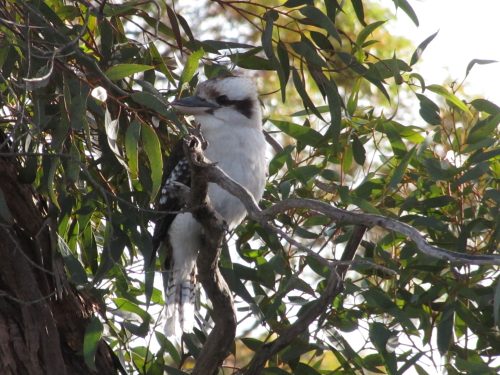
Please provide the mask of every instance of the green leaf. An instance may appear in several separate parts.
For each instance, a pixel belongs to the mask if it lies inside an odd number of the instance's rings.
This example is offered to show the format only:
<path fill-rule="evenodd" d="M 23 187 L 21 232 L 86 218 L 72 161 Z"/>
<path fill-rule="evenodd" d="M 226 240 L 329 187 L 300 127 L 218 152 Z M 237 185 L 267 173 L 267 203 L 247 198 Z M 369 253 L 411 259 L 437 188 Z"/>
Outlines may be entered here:
<path fill-rule="evenodd" d="M 163 365 L 167 375 L 188 375 L 188 373 L 171 366 L 165 365 Z"/>
<path fill-rule="evenodd" d="M 474 65 L 477 64 L 483 65 L 486 64 L 496 63 L 499 61 L 493 60 L 476 59 L 472 59 L 467 66 L 466 70 L 466 74 L 465 77 L 467 77 Z"/>
<path fill-rule="evenodd" d="M 315 1 L 311 0 L 288 0 L 282 5 L 289 8 L 300 7 L 298 6 L 309 5 L 313 5 Z"/>
<path fill-rule="evenodd" d="M 489 116 L 486 118 L 477 122 L 472 128 L 469 133 L 467 137 L 466 144 L 473 144 L 481 141 L 485 139 L 489 139 L 497 127 L 500 122 L 500 113 L 493 116 Z"/>
<path fill-rule="evenodd" d="M 182 50 L 182 38 L 180 34 L 180 30 L 176 15 L 175 13 L 170 6 L 166 5 L 167 14 L 172 30 L 173 33 L 179 50 Z M 187 81 L 182 81 L 185 82 Z"/>
<path fill-rule="evenodd" d="M 455 303 L 447 303 L 444 307 L 441 317 L 437 325 L 437 343 L 438 349 L 441 355 L 444 355 L 448 350 L 452 342 L 453 336 L 453 329 L 455 310 Z"/>
<path fill-rule="evenodd" d="M 412 7 L 410 5 L 407 0 L 393 0 L 393 1 L 397 8 L 401 8 L 409 17 L 415 24 L 417 26 L 419 26 L 419 23 L 418 18 Z"/>
<path fill-rule="evenodd" d="M 425 168 L 430 177 L 435 181 L 446 181 L 454 177 L 460 170 L 452 166 L 446 161 L 444 161 L 432 158 L 427 158 L 423 160 L 423 162 Z"/>
<path fill-rule="evenodd" d="M 201 48 L 192 53 L 188 58 L 185 65 L 180 77 L 180 81 L 179 85 L 181 88 L 183 84 L 188 82 L 192 79 L 198 68 L 200 60 L 203 56 L 205 51 Z"/>
<path fill-rule="evenodd" d="M 364 26 L 366 26 L 366 23 L 364 19 L 364 10 L 362 0 L 351 0 L 356 16 L 360 23 Z"/>
<path fill-rule="evenodd" d="M 337 52 L 338 56 L 344 63 L 349 68 L 354 72 L 362 76 L 364 76 L 368 70 L 365 66 L 360 63 L 354 56 L 348 53 L 340 51 Z"/>
<path fill-rule="evenodd" d="M 158 137 L 156 133 L 152 128 L 145 124 L 142 124 L 141 136 L 145 152 L 149 160 L 150 167 L 151 171 L 152 186 L 150 194 L 150 202 L 154 201 L 157 194 L 161 187 L 163 172 L 163 160 L 162 156 L 160 143 Z"/>
<path fill-rule="evenodd" d="M 295 374 L 312 375 L 319 375 L 322 374 L 312 367 L 304 363 L 298 363 L 293 369 Z"/>
<path fill-rule="evenodd" d="M 269 166 L 269 175 L 272 176 L 278 172 L 284 165 L 286 163 L 292 163 L 291 152 L 296 148 L 292 145 L 287 145 L 283 150 L 275 154 L 272 160 L 270 161 Z"/>
<path fill-rule="evenodd" d="M 416 94 L 419 100 L 420 104 L 420 108 L 419 112 L 422 118 L 428 123 L 432 125 L 441 125 L 440 109 L 434 102 L 425 96 L 421 94 Z"/>
<path fill-rule="evenodd" d="M 175 364 L 179 364 L 181 362 L 181 358 L 179 353 L 175 346 L 176 345 L 173 345 L 171 341 L 166 338 L 164 334 L 157 331 L 155 331 L 155 336 L 162 349 L 165 349 L 170 355 Z"/>
<path fill-rule="evenodd" d="M 308 21 L 309 21 L 314 25 L 319 27 L 327 31 L 329 35 L 333 37 L 341 44 L 341 39 L 339 34 L 334 24 L 330 18 L 319 9 L 313 6 L 307 6 L 299 10 L 304 16 L 308 17 Z"/>
<path fill-rule="evenodd" d="M 105 130 L 108 142 L 108 145 L 118 161 L 126 168 L 128 167 L 123 158 L 118 142 L 119 124 L 118 119 L 112 120 L 110 114 L 106 109 L 105 116 Z"/>
<path fill-rule="evenodd" d="M 281 42 L 280 59 L 284 59 L 285 67 L 288 71 L 287 74 L 275 54 L 273 47 L 273 24 L 278 18 L 278 12 L 272 10 L 265 13 L 264 18 L 266 23 L 262 36 L 261 40 L 264 51 L 267 57 L 274 67 L 279 76 L 282 99 L 284 103 L 286 96 L 286 87 L 289 74 L 289 67 L 288 54 L 283 43 Z"/>
<path fill-rule="evenodd" d="M 289 43 L 294 51 L 301 56 L 310 64 L 317 67 L 326 67 L 326 64 L 322 57 L 320 57 L 311 41 L 302 35 L 301 37 L 301 41 L 297 42 Z"/>
<path fill-rule="evenodd" d="M 210 48 L 210 49 L 214 49 L 218 51 L 224 50 L 239 49 L 249 49 L 256 48 L 255 46 L 250 44 L 244 43 L 235 42 L 220 40 L 202 40 L 201 44 Z"/>
<path fill-rule="evenodd" d="M 296 117 L 307 116 L 311 113 L 306 109 L 292 113 L 290 116 L 292 117 Z M 319 114 L 320 113 L 328 113 L 329 111 L 329 107 L 328 105 L 324 105 L 322 106 L 317 106 L 316 108 Z"/>
<path fill-rule="evenodd" d="M 369 335 L 370 339 L 379 353 L 386 352 L 386 345 L 388 340 L 391 336 L 391 331 L 382 323 L 377 322 L 370 324 Z"/>
<path fill-rule="evenodd" d="M 314 147 L 318 146 L 323 140 L 323 137 L 320 133 L 313 129 L 308 127 L 299 125 L 291 122 L 270 119 L 269 121 L 286 134 L 301 142 Z"/>
<path fill-rule="evenodd" d="M 103 330 L 103 325 L 97 317 L 93 316 L 87 326 L 85 330 L 84 340 L 83 347 L 83 352 L 85 364 L 92 370 L 97 371 L 95 363 L 95 356 L 99 342 L 101 338 Z"/>
<path fill-rule="evenodd" d="M 288 53 L 284 43 L 280 40 L 278 43 L 277 48 L 278 57 L 281 69 L 278 73 L 281 71 L 282 75 L 279 76 L 280 80 L 280 90 L 281 88 L 282 101 L 285 102 L 286 98 L 286 87 L 289 79 L 290 73 L 290 65 Z"/>
<path fill-rule="evenodd" d="M 66 181 L 70 183 L 74 183 L 79 180 L 80 172 L 80 159 L 81 155 L 77 147 L 74 143 L 71 143 L 69 153 L 69 157 L 62 159 L 63 169 L 64 167 L 65 177 Z"/>
<path fill-rule="evenodd" d="M 257 70 L 274 70 L 274 67 L 270 60 L 258 56 L 243 54 L 234 54 L 229 56 L 232 62 L 239 67 L 246 69 Z"/>
<path fill-rule="evenodd" d="M 129 126 L 126 132 L 125 139 L 125 146 L 127 161 L 131 179 L 138 179 L 138 167 L 139 169 L 138 160 L 138 153 L 140 136 L 141 130 L 141 126 L 138 121 L 134 120 Z"/>
<path fill-rule="evenodd" d="M 358 165 L 363 166 L 365 162 L 366 158 L 366 151 L 362 143 L 356 134 L 351 135 L 352 142 L 353 154 L 354 159 Z"/>
<path fill-rule="evenodd" d="M 321 169 L 320 167 L 313 165 L 305 165 L 307 166 L 303 166 L 295 168 L 289 171 L 290 175 L 291 175 L 299 180 L 304 184 L 307 184 L 309 180 L 316 176 L 320 173 Z"/>
<path fill-rule="evenodd" d="M 169 106 L 163 99 L 156 96 L 148 92 L 136 92 L 131 95 L 133 101 L 147 108 L 152 110 L 158 114 L 170 119 L 174 119 L 175 117 L 171 111 L 169 110 Z"/>
<path fill-rule="evenodd" d="M 447 89 L 442 86 L 438 85 L 429 85 L 425 88 L 443 97 L 444 98 L 457 108 L 467 113 L 470 113 L 470 111 L 466 104 L 453 94 L 449 92 L 448 91 Z"/>
<path fill-rule="evenodd" d="M 261 348 L 264 343 L 264 342 L 257 339 L 248 337 L 249 338 L 241 338 L 241 340 L 246 347 L 255 352 L 256 351 L 257 351 Z"/>
<path fill-rule="evenodd" d="M 435 38 L 439 31 L 435 32 L 435 33 L 428 37 L 421 43 L 419 45 L 414 52 L 411 58 L 410 62 L 410 66 L 415 64 L 420 58 L 423 52 L 431 41 Z"/>
<path fill-rule="evenodd" d="M 63 258 L 66 267 L 70 274 L 71 282 L 78 286 L 88 284 L 88 279 L 85 270 L 79 260 L 74 256 L 69 247 L 62 237 L 58 236 L 58 249 Z"/>
<path fill-rule="evenodd" d="M 376 21 L 366 26 L 358 35 L 356 39 L 356 43 L 358 46 L 362 46 L 368 36 L 372 33 L 379 27 L 385 23 L 387 21 Z"/>
<path fill-rule="evenodd" d="M 317 117 L 324 121 L 324 120 L 320 113 L 316 107 L 313 103 L 308 94 L 297 70 L 293 69 L 292 74 L 294 85 L 301 98 L 306 109 L 310 109 Z"/>
<path fill-rule="evenodd" d="M 457 180 L 453 182 L 452 187 L 456 188 L 457 187 L 461 184 L 471 180 L 477 180 L 482 176 L 488 172 L 489 168 L 489 164 L 486 160 L 482 162 L 469 169 L 461 176 Z"/>
<path fill-rule="evenodd" d="M 194 36 L 190 28 L 188 23 L 184 17 L 179 14 L 176 14 L 177 18 L 177 19 L 179 23 L 183 29 L 185 33 L 188 37 L 190 41 L 191 41 L 195 40 Z"/>
<path fill-rule="evenodd" d="M 341 128 L 342 113 L 343 103 L 337 87 L 333 79 L 327 79 L 323 76 L 322 84 L 326 93 L 330 112 L 330 116 L 331 120 L 330 125 L 327 131 L 327 136 L 330 137 L 333 143 L 333 149 L 336 154 L 339 150 L 339 143 Z"/>
<path fill-rule="evenodd" d="M 369 69 L 366 74 L 367 77 L 372 77 L 373 79 L 382 80 L 392 77 L 396 78 L 400 77 L 400 71 L 406 72 L 411 71 L 411 68 L 402 60 L 394 58 L 389 59 L 381 60 L 373 64 L 371 64 Z"/>
<path fill-rule="evenodd" d="M 110 80 L 115 81 L 119 80 L 137 73 L 149 70 L 154 68 L 153 66 L 140 64 L 117 64 L 112 66 L 107 70 L 106 70 L 105 74 Z"/>
<path fill-rule="evenodd" d="M 142 320 L 142 321 L 146 323 L 150 321 L 151 317 L 146 311 L 141 308 L 136 304 L 127 299 L 123 298 L 114 298 L 113 301 L 116 305 L 118 309 L 127 312 L 134 314 Z"/>
<path fill-rule="evenodd" d="M 47 154 L 47 155 L 43 157 L 42 162 L 43 173 L 42 178 L 40 182 L 40 189 L 44 192 L 48 194 L 52 203 L 59 207 L 59 204 L 57 198 L 57 190 L 54 184 L 54 178 L 55 180 L 57 170 L 60 164 L 60 160 L 59 157 L 49 156 L 51 154 Z"/>
<path fill-rule="evenodd" d="M 327 37 L 321 33 L 314 31 L 311 30 L 310 33 L 311 38 L 316 45 L 321 49 L 325 51 L 333 51 L 334 48 Z"/>
<path fill-rule="evenodd" d="M 494 115 L 500 112 L 500 107 L 490 101 L 483 99 L 479 98 L 481 99 L 476 99 L 471 102 L 471 104 L 476 110 Z"/>
<path fill-rule="evenodd" d="M 153 42 L 149 42 L 149 51 L 151 55 L 152 59 L 156 66 L 158 71 L 159 71 L 164 74 L 167 79 L 171 84 L 176 85 L 177 83 L 172 73 L 167 65 L 164 60 L 163 56 L 162 56 Z"/>
<path fill-rule="evenodd" d="M 500 328 L 500 277 L 498 277 L 496 281 L 496 284 L 494 298 L 494 309 L 493 307 L 495 325 Z"/>
<path fill-rule="evenodd" d="M 420 87 L 422 90 L 423 91 L 424 91 L 426 86 L 425 83 L 424 79 L 420 74 L 416 73 L 410 73 L 409 76 L 411 79 L 415 79 L 419 81 Z"/>

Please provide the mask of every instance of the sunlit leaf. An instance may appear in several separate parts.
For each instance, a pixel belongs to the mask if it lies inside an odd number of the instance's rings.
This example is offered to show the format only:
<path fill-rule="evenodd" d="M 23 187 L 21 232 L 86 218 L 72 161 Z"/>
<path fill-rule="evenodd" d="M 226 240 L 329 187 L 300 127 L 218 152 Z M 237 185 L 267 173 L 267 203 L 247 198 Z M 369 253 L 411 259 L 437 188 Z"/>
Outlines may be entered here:
<path fill-rule="evenodd" d="M 448 101 L 454 106 L 459 109 L 467 113 L 470 113 L 469 109 L 466 104 L 457 97 L 452 93 L 450 93 L 445 87 L 438 85 L 433 85 L 435 84 L 426 86 L 426 90 L 427 89 L 441 96 Z"/>
<path fill-rule="evenodd" d="M 300 125 L 285 121 L 270 119 L 271 124 L 272 123 L 282 131 L 292 137 L 308 145 L 313 146 L 318 146 L 323 140 L 323 136 L 319 133 L 313 129 L 305 126 Z"/>
<path fill-rule="evenodd" d="M 367 37 L 372 33 L 379 27 L 385 23 L 387 21 L 377 21 L 368 25 L 357 35 L 356 42 L 357 45 L 360 46 L 364 43 Z"/>
<path fill-rule="evenodd" d="M 92 317 L 89 322 L 85 329 L 85 333 L 83 345 L 83 353 L 85 364 L 91 369 L 95 371 L 97 370 L 95 362 L 95 356 L 99 342 L 101 338 L 103 331 L 103 325 L 97 317 Z"/>
<path fill-rule="evenodd" d="M 137 73 L 143 72 L 155 68 L 152 66 L 140 64 L 117 64 L 110 67 L 105 73 L 109 79 L 114 81 L 119 80 Z"/>
<path fill-rule="evenodd" d="M 190 81 L 193 77 L 197 70 L 199 66 L 200 59 L 204 56 L 204 50 L 200 48 L 192 53 L 188 58 L 185 65 L 180 77 L 180 81 L 179 86 Z"/>
<path fill-rule="evenodd" d="M 140 136 L 141 126 L 137 121 L 133 121 L 129 126 L 126 133 L 125 138 L 125 147 L 129 171 L 132 179 L 138 179 L 138 171 L 139 167 L 138 162 L 138 153 Z"/>
<path fill-rule="evenodd" d="M 151 172 L 152 188 L 150 194 L 150 201 L 153 202 L 161 186 L 163 174 L 163 161 L 160 143 L 157 135 L 155 131 L 149 126 L 145 124 L 142 124 L 141 132 L 141 136 L 145 152 L 149 160 L 149 163 L 151 167 Z"/>

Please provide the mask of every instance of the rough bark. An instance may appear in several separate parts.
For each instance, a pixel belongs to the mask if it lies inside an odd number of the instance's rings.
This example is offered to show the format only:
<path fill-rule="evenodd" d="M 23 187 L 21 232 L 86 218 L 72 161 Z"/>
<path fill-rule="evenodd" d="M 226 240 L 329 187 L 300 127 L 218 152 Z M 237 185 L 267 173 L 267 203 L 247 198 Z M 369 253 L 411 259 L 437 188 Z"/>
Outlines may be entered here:
<path fill-rule="evenodd" d="M 229 353 L 234 341 L 237 323 L 232 294 L 219 269 L 218 264 L 221 246 L 225 232 L 225 227 L 223 219 L 212 207 L 207 196 L 209 182 L 207 164 L 202 152 L 202 142 L 194 136 L 187 139 L 185 146 L 185 150 L 189 160 L 192 177 L 190 200 L 190 206 L 194 217 L 200 222 L 207 234 L 204 238 L 203 246 L 200 250 L 197 261 L 198 277 L 213 307 L 212 317 L 215 324 L 207 339 L 199 356 L 192 374 L 197 375 L 211 375 L 216 373 Z"/>
<path fill-rule="evenodd" d="M 92 303 L 68 284 L 62 259 L 56 249 L 55 233 L 52 229 L 51 220 L 43 210 L 43 202 L 33 191 L 30 186 L 18 182 L 15 158 L 0 158 L 0 189 L 3 194 L 3 204 L 0 219 L 0 373 L 17 375 L 28 374 L 116 374 L 118 367 L 114 355 L 109 347 L 102 341 L 99 346 L 96 356 L 97 371 L 92 371 L 85 365 L 82 353 L 85 328 L 94 311 Z"/>

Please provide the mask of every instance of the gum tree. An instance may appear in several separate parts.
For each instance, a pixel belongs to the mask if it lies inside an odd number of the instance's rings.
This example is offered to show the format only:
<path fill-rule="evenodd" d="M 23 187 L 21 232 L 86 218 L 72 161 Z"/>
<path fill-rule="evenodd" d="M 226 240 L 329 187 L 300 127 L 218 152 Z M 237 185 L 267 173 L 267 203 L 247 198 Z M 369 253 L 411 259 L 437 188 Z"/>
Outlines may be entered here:
<path fill-rule="evenodd" d="M 434 34 L 408 54 L 392 46 L 384 29 L 385 15 L 368 2 L 306 1 L 268 2 L 212 1 L 209 8 L 217 22 L 233 22 L 242 30 L 241 40 L 203 38 L 199 27 L 170 2 L 129 1 L 125 2 L 0 1 L 0 253 L 0 369 L 2 373 L 100 373 L 179 374 L 194 366 L 193 373 L 300 374 L 372 372 L 401 373 L 409 369 L 425 375 L 442 355 L 448 373 L 494 373 L 498 370 L 500 305 L 498 238 L 498 140 L 499 106 L 482 98 L 471 99 L 457 86 L 429 84 L 418 72 L 418 61 Z M 180 348 L 163 335 L 161 325 L 162 294 L 154 280 L 161 262 L 152 258 L 150 225 L 160 214 L 153 206 L 162 181 L 163 161 L 176 140 L 189 134 L 190 124 L 173 113 L 167 102 L 197 86 L 200 65 L 208 78 L 230 69 L 256 75 L 267 95 L 266 136 L 273 151 L 265 195 L 258 207 L 215 166 L 201 166 L 202 150 L 190 148 L 194 177 L 189 208 L 211 234 L 199 256 L 200 278 L 209 298 L 203 298 L 200 323 L 193 334 L 185 334 Z M 212 217 L 203 192 L 208 182 L 217 183 L 241 198 L 249 212 L 248 220 L 230 234 Z M 418 20 L 408 1 L 394 1 L 400 16 Z M 469 63 L 466 74 L 477 65 L 491 62 L 477 59 Z"/>

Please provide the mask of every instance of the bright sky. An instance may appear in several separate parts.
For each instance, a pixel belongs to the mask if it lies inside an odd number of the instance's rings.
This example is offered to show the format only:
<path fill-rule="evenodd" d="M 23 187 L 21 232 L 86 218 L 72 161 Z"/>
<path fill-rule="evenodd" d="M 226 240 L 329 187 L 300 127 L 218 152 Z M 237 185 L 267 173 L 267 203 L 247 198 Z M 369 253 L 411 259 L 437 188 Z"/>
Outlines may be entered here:
<path fill-rule="evenodd" d="M 459 82 L 463 81 L 468 63 L 473 59 L 495 60 L 499 62 L 486 65 L 475 65 L 467 78 L 465 86 L 467 94 L 481 96 L 500 105 L 500 1 L 500 0 L 477 0 L 473 2 L 468 0 L 413 0 L 409 2 L 419 18 L 420 26 L 416 27 L 400 8 L 397 14 L 397 21 L 389 22 L 388 29 L 397 34 L 409 38 L 416 46 L 433 33 L 439 30 L 438 34 L 424 52 L 423 56 L 414 69 L 424 77 L 426 84 L 439 84 L 455 80 Z M 394 9 L 394 3 L 390 0 L 381 1 L 390 9 Z"/>

